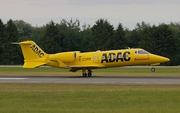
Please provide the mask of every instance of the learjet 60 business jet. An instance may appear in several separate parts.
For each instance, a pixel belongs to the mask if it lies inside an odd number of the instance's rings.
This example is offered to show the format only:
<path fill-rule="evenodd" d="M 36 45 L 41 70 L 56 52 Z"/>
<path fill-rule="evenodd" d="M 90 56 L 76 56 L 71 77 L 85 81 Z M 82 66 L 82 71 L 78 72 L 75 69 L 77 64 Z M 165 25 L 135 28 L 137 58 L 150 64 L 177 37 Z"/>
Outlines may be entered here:
<path fill-rule="evenodd" d="M 66 68 L 70 70 L 68 71 L 75 72 L 79 70 L 82 70 L 82 76 L 85 77 L 87 76 L 90 77 L 92 76 L 92 69 L 106 68 L 117 67 L 127 66 L 146 65 L 155 65 L 166 62 L 171 61 L 168 58 L 150 53 L 141 48 L 129 49 L 112 50 L 106 51 L 100 51 L 100 50 L 93 52 L 85 52 L 81 53 L 80 51 L 62 52 L 53 54 L 48 54 L 43 51 L 35 42 L 31 41 L 25 41 L 18 43 L 21 47 L 24 58 L 24 63 L 23 68 L 34 68 L 45 65 L 48 66 L 56 67 L 61 68 Z M 151 71 L 155 71 L 155 67 L 152 67 Z"/>

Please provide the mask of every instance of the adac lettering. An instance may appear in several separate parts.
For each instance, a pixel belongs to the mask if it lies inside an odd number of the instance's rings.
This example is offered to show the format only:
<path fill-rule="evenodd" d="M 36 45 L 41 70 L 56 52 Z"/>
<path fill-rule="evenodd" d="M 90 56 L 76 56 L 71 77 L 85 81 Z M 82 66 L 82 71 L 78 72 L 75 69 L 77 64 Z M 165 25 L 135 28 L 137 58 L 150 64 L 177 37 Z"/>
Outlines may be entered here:
<path fill-rule="evenodd" d="M 101 63 L 106 62 L 106 63 L 115 62 L 121 61 L 122 62 L 126 61 L 130 61 L 131 58 L 129 57 L 130 53 L 129 51 L 123 53 L 121 52 L 116 53 L 118 54 L 114 53 L 103 53 L 102 56 Z"/>
<path fill-rule="evenodd" d="M 32 45 L 30 48 L 41 58 L 45 55 L 44 54 L 36 45 Z"/>

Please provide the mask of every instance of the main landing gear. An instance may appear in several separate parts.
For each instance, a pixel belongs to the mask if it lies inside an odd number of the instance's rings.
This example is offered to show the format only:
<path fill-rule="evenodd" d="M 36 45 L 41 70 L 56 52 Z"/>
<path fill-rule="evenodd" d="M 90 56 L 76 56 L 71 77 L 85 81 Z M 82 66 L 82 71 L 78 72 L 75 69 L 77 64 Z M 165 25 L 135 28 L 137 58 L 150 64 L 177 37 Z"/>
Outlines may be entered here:
<path fill-rule="evenodd" d="M 86 76 L 91 77 L 92 75 L 92 70 L 88 69 L 87 68 L 88 72 L 87 74 L 86 72 L 86 68 L 83 68 L 82 71 L 82 76 L 84 77 L 88 77 Z"/>

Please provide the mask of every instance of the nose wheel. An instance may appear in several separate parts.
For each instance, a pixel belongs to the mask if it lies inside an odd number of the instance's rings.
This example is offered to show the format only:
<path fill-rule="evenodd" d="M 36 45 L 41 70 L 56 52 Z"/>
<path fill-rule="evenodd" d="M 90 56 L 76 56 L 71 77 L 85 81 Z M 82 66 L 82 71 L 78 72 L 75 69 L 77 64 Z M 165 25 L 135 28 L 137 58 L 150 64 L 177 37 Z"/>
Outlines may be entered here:
<path fill-rule="evenodd" d="M 151 69 L 152 72 L 155 72 L 155 68 L 153 66 Z"/>

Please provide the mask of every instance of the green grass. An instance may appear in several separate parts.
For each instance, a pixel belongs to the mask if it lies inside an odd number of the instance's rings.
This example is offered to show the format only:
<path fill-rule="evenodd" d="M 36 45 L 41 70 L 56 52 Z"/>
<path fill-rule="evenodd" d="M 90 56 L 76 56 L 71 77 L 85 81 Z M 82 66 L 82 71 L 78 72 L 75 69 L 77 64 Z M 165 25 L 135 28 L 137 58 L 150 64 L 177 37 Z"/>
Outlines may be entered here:
<path fill-rule="evenodd" d="M 0 84 L 0 111 L 3 113 L 60 113 L 58 112 L 67 113 L 121 113 L 119 112 L 126 113 L 180 113 L 180 86 L 130 86 L 108 85 L 77 85 L 55 84 L 48 84 L 50 85 L 42 84 L 9 84 Z"/>
<path fill-rule="evenodd" d="M 43 67 L 28 69 L 29 68 L 15 67 L 0 67 L 0 72 L 47 72 L 51 71 L 56 72 L 68 72 L 68 70 L 66 69 L 57 68 L 49 67 Z"/>
<path fill-rule="evenodd" d="M 139 68 L 141 67 L 133 68 L 128 68 L 130 67 L 124 68 L 124 67 L 122 68 L 117 68 L 99 69 L 94 69 L 93 71 L 93 75 L 96 76 L 180 76 L 180 69 L 179 67 L 173 68 L 175 67 L 158 67 L 156 68 L 156 72 L 151 72 L 151 67 Z M 70 73 L 68 69 L 55 68 L 49 67 L 44 67 L 29 69 L 25 69 L 21 67 L 0 67 L 0 76 L 5 75 L 9 75 L 14 76 L 18 75 L 23 76 L 23 75 L 32 76 L 30 75 L 35 76 L 35 75 L 44 76 L 49 75 L 56 76 L 81 76 L 81 70 L 75 73 L 71 72 Z"/>
<path fill-rule="evenodd" d="M 68 72 L 68 69 L 57 68 L 49 67 L 42 67 L 29 69 L 20 67 L 0 67 L 0 72 L 51 72 L 49 71 L 54 72 Z M 113 68 L 95 69 L 92 71 L 97 72 L 123 72 L 134 73 L 139 72 L 137 73 L 151 72 L 151 67 L 144 67 L 146 68 L 136 67 L 132 68 L 126 67 L 128 68 L 123 67 L 121 68 Z M 166 73 L 164 72 L 173 73 L 180 73 L 180 66 L 179 68 L 177 67 L 178 68 L 164 67 L 166 68 L 161 67 L 157 67 L 156 70 L 157 73 Z"/>
<path fill-rule="evenodd" d="M 166 85 L 152 86 L 134 86 L 112 85 L 92 85 L 84 84 L 80 85 L 70 84 L 0 84 L 0 112 L 5 113 L 121 113 L 119 112 L 126 113 L 180 113 L 180 85 L 174 85 L 170 86 Z M 180 76 L 180 69 L 178 68 L 167 67 L 163 68 L 157 68 L 156 72 L 152 73 L 149 67 L 145 68 L 117 68 L 103 69 L 93 70 L 93 75 L 96 76 L 112 76 L 110 75 L 119 76 L 138 76 Z M 25 76 L 23 75 L 33 76 L 31 75 L 46 76 L 52 75 L 59 76 L 69 76 L 76 75 L 81 76 L 81 71 L 74 73 L 68 72 L 68 70 L 56 68 L 50 68 L 44 67 L 32 69 L 24 69 L 20 67 L 0 67 L 0 75 L 11 75 L 15 76 L 20 75 Z"/>

